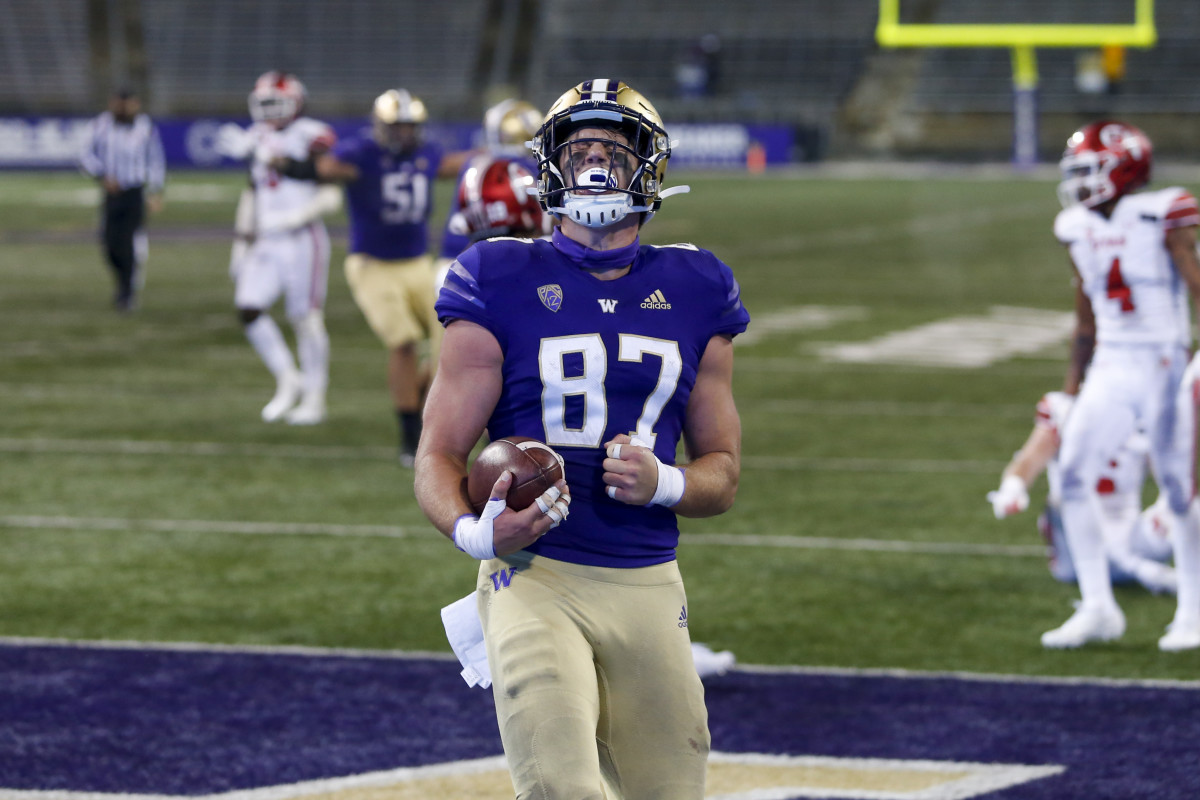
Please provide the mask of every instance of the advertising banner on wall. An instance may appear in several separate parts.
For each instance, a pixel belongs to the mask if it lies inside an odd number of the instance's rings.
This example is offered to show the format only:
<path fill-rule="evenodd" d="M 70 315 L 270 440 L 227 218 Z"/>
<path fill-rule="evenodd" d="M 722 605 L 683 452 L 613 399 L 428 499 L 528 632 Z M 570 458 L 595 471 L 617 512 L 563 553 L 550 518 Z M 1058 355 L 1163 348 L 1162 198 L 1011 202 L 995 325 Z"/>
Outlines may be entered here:
<path fill-rule="evenodd" d="M 723 123 L 719 124 L 681 124 L 668 126 L 674 145 L 672 167 L 697 168 L 756 168 L 790 163 L 793 155 L 793 131 L 788 127 Z M 86 140 L 89 120 L 85 118 L 17 117 L 0 117 L 0 169 L 67 169 L 76 167 L 78 155 Z M 207 118 L 191 120 L 167 119 L 157 120 L 169 168 L 217 169 L 239 167 L 240 163 L 221 156 L 215 146 L 217 132 L 221 125 L 231 122 L 245 126 L 249 120 Z M 476 124 L 431 124 L 426 126 L 425 136 L 441 141 L 449 152 L 477 147 L 482 143 L 482 129 Z M 362 118 L 330 121 L 340 138 L 362 132 L 368 126 Z"/>

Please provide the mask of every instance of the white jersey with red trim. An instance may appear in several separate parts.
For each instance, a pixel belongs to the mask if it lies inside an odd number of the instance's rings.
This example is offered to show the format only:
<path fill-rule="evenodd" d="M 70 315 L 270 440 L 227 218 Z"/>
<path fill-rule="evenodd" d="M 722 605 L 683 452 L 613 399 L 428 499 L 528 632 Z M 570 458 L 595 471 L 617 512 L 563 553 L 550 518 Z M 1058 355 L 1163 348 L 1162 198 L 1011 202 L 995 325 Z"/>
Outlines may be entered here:
<path fill-rule="evenodd" d="M 280 131 L 266 123 L 255 123 L 247 132 L 255 141 L 251 166 L 251 180 L 255 190 L 255 205 L 256 217 L 260 222 L 291 213 L 312 203 L 321 186 L 314 181 L 293 179 L 279 174 L 271 165 L 273 160 L 286 157 L 301 161 L 306 160 L 313 154 L 328 150 L 337 141 L 334 132 L 327 124 L 307 117 L 299 117 Z"/>
<path fill-rule="evenodd" d="M 1200 212 L 1195 197 L 1179 186 L 1160 190 L 1127 195 L 1118 200 L 1109 218 L 1079 204 L 1059 212 L 1054 227 L 1056 237 L 1067 245 L 1096 318 L 1098 344 L 1190 344 L 1189 292 L 1175 269 L 1165 245 L 1165 233 L 1173 228 L 1200 224 Z"/>

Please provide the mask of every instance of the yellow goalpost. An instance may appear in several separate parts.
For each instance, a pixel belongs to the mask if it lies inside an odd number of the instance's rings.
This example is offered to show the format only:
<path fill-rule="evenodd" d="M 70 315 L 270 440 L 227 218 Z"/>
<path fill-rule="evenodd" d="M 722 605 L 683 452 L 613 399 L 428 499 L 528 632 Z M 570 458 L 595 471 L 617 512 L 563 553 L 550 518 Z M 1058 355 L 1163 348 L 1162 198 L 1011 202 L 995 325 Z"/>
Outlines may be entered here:
<path fill-rule="evenodd" d="M 881 0 L 876 38 L 880 45 L 886 47 L 923 47 L 1010 48 L 1012 55 L 1014 98 L 1014 163 L 1019 166 L 1029 166 L 1037 162 L 1037 94 L 1038 78 L 1036 47 L 1079 48 L 1114 46 L 1149 48 L 1157 43 L 1153 0 L 1134 0 L 1135 18 L 1131 24 L 926 24 L 904 23 L 900 22 L 900 0 Z"/>

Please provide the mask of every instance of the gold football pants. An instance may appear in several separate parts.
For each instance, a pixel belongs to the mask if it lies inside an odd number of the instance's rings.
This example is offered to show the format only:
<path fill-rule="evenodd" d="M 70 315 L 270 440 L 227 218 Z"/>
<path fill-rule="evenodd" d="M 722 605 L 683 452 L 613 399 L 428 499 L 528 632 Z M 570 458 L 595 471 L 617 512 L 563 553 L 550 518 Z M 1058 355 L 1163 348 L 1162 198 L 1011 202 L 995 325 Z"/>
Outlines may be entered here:
<path fill-rule="evenodd" d="M 588 567 L 520 553 L 480 563 L 477 595 L 488 651 L 499 728 L 518 800 L 702 800 L 710 741 L 703 689 L 692 660 L 684 587 L 676 562 L 635 569 Z"/>

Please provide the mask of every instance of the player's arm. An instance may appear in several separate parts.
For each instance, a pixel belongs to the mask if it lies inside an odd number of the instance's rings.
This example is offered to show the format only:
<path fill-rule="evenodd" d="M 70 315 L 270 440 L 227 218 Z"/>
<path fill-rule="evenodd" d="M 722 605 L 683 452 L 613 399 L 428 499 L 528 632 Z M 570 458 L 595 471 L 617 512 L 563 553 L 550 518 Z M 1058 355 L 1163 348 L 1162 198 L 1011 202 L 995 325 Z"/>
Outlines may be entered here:
<path fill-rule="evenodd" d="M 458 151 L 445 154 L 438 165 L 437 178 L 453 178 L 457 177 L 465 164 L 470 158 L 483 152 L 480 148 L 472 150 Z"/>
<path fill-rule="evenodd" d="M 604 482 L 612 499 L 633 505 L 662 504 L 685 517 L 707 517 L 722 513 L 732 506 L 736 493 L 740 470 L 741 427 L 732 392 L 733 353 L 732 338 L 719 334 L 711 338 L 699 364 L 696 381 L 689 398 L 683 432 L 689 463 L 681 469 L 660 463 L 652 451 L 621 433 L 605 444 L 608 456 L 604 461 Z"/>
<path fill-rule="evenodd" d="M 1063 391 L 1071 395 L 1077 394 L 1094 352 L 1096 333 L 1096 321 L 1090 301 L 1083 289 L 1083 281 L 1072 260 L 1072 268 L 1074 272 L 1076 324 L 1071 339 L 1071 346 L 1067 372 L 1064 379 Z"/>
<path fill-rule="evenodd" d="M 455 525 L 461 518 L 474 516 L 466 495 L 467 462 L 471 451 L 484 432 L 489 417 L 501 394 L 503 355 L 498 342 L 490 331 L 472 322 L 457 319 L 447 327 L 442 344 L 439 365 L 425 404 L 422 432 L 414 465 L 415 473 L 414 490 L 419 506 L 436 528 L 453 541 Z M 495 555 L 505 555 L 527 547 L 552 527 L 554 521 L 539 510 L 536 504 L 520 512 L 505 510 L 491 521 Z M 492 496 L 503 496 L 508 487 L 498 484 Z"/>
<path fill-rule="evenodd" d="M 1025 442 L 1003 471 L 1001 483 L 998 489 L 987 494 L 987 500 L 992 504 L 995 518 L 1002 519 L 1025 510 L 1029 504 L 1028 490 L 1058 451 L 1060 444 L 1060 438 L 1055 428 L 1048 425 L 1037 424 Z"/>
<path fill-rule="evenodd" d="M 1165 245 L 1178 272 L 1187 285 L 1195 308 L 1200 312 L 1200 260 L 1196 251 L 1197 239 L 1196 234 L 1197 228 L 1193 224 L 1181 227 L 1168 229 L 1165 235 Z"/>

